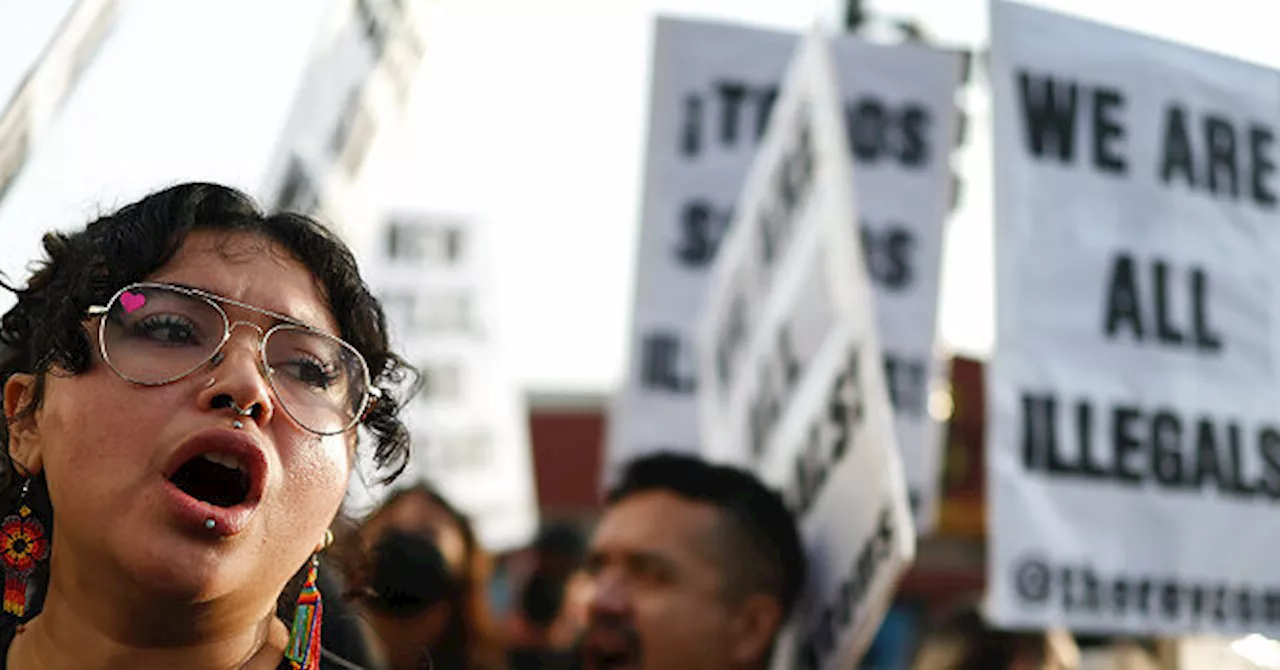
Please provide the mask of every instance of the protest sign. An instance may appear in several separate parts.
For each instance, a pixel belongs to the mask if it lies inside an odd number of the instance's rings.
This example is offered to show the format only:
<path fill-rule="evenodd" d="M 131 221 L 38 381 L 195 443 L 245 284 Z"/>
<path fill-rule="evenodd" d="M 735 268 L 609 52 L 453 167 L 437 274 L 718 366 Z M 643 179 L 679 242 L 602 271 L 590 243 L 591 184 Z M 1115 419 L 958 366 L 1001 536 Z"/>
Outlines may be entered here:
<path fill-rule="evenodd" d="M 1026 6 L 999 1 L 992 4 L 991 76 L 993 84 L 996 185 L 997 341 L 988 384 L 989 616 L 999 625 L 1147 635 L 1257 631 L 1280 635 L 1280 578 L 1275 575 L 1271 528 L 1280 498 L 1280 377 L 1276 373 L 1277 178 L 1280 78 L 1273 70 Z"/>
<path fill-rule="evenodd" d="M 706 274 L 727 227 L 747 170 L 777 98 L 779 83 L 797 42 L 795 34 L 707 22 L 662 18 L 656 27 L 649 135 L 629 368 L 612 408 L 605 462 L 606 480 L 623 462 L 648 452 L 664 450 L 704 453 L 696 413 L 697 374 L 693 340 L 695 324 L 706 290 Z M 937 500 L 942 436 L 927 407 L 930 390 L 946 370 L 934 354 L 943 223 L 948 205 L 951 148 L 957 132 L 954 95 L 964 69 L 960 55 L 916 45 L 884 46 L 844 36 L 833 39 L 850 152 L 863 178 L 856 187 L 862 216 L 848 225 L 860 231 L 866 251 L 866 265 L 875 286 L 886 370 L 905 469 L 921 530 L 932 526 Z M 717 457 L 737 461 L 737 455 L 720 453 Z"/>
<path fill-rule="evenodd" d="M 698 332 L 699 402 L 704 438 L 711 453 L 734 451 L 740 445 L 750 445 L 749 462 L 762 480 L 781 491 L 800 528 L 809 563 L 810 582 L 776 659 L 782 668 L 849 668 L 869 643 L 889 605 L 898 580 L 914 555 L 915 539 L 881 360 L 872 291 L 861 257 L 859 237 L 849 222 L 856 219 L 853 194 L 854 176 L 829 41 L 817 31 L 803 42 L 789 73 L 735 209 L 736 215 L 709 277 L 706 307 Z"/>

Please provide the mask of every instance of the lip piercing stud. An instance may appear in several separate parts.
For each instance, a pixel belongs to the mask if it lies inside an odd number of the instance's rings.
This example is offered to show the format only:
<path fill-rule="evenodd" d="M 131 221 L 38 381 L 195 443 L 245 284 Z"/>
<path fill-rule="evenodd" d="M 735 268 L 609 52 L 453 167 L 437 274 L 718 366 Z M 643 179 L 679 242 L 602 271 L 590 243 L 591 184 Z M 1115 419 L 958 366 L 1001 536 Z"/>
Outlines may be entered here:
<path fill-rule="evenodd" d="M 211 518 L 207 518 L 204 523 L 205 528 L 211 530 L 215 528 L 216 524 L 215 520 Z"/>
<path fill-rule="evenodd" d="M 244 425 L 241 421 L 237 420 L 233 420 L 232 427 L 237 430 L 243 429 Z"/>

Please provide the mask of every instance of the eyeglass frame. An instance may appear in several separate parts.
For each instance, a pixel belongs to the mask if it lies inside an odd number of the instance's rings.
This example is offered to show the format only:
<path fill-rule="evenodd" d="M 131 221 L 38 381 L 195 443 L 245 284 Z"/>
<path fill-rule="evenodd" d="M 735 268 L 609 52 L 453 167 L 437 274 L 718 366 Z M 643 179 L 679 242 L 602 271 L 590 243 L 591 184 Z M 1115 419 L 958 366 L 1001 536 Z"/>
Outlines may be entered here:
<path fill-rule="evenodd" d="M 196 288 L 161 282 L 135 282 L 121 288 L 103 305 L 90 305 L 86 311 L 86 318 L 104 317 L 126 291 L 147 288 L 169 290 L 205 301 L 219 313 L 224 323 L 224 335 L 208 356 L 182 374 L 157 382 L 144 382 L 125 375 L 113 364 L 108 354 L 105 339 L 106 318 L 100 318 L 98 328 L 98 341 L 100 354 L 109 368 L 124 381 L 146 387 L 164 386 L 186 378 L 217 357 L 229 341 L 234 327 L 244 324 L 252 327 L 259 332 L 258 345 L 260 370 L 285 411 L 296 424 L 308 432 L 321 436 L 340 435 L 359 425 L 381 398 L 381 390 L 373 385 L 367 361 L 355 347 L 341 338 L 285 315 Z M 317 431 L 306 426 L 295 417 L 276 386 L 267 357 L 265 343 L 273 333 L 286 329 L 300 329 L 335 342 L 354 353 L 360 362 L 365 391 L 360 407 L 349 424 L 339 430 L 330 432 Z M 265 331 L 257 324 L 241 320 L 233 321 L 223 308 L 221 302 L 275 319 L 279 322 Z"/>

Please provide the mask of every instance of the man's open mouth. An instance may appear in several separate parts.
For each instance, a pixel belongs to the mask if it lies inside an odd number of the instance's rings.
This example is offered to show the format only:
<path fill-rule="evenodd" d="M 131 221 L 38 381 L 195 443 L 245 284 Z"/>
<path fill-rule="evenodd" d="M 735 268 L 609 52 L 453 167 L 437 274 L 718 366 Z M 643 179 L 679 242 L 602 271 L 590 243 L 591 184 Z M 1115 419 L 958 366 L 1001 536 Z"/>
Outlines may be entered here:
<path fill-rule="evenodd" d="M 627 668 L 639 667 L 641 658 L 639 639 L 635 631 L 625 626 L 610 624 L 597 624 L 588 628 L 581 642 L 581 647 L 586 666 L 591 670 L 616 670 Z"/>

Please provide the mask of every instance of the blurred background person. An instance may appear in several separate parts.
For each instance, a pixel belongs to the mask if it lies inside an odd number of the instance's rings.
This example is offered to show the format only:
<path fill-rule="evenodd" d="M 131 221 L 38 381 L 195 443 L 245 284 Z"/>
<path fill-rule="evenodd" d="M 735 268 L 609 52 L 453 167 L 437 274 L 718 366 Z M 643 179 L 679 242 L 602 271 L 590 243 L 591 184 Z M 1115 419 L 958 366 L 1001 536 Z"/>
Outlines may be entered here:
<path fill-rule="evenodd" d="M 527 550 L 521 555 L 517 572 L 522 573 L 514 605 L 505 622 L 504 637 L 509 646 L 509 663 L 512 670 L 522 670 L 556 666 L 567 661 L 569 650 L 583 626 L 580 607 L 574 609 L 571 595 L 581 595 L 580 570 L 587 542 L 582 532 L 572 525 L 560 523 L 543 528 Z M 579 585 L 574 594 L 570 593 L 571 585 Z"/>
<path fill-rule="evenodd" d="M 487 602 L 489 558 L 480 546 L 470 521 L 429 485 L 422 483 L 394 492 L 365 521 L 356 536 L 367 555 L 365 560 L 351 563 L 348 578 L 361 597 L 364 614 L 390 670 L 416 670 L 427 667 L 469 670 L 496 670 L 504 667 L 503 651 L 494 634 Z"/>
<path fill-rule="evenodd" d="M 917 653 L 912 670 L 1071 670 L 1079 666 L 1079 650 L 1071 636 L 1061 631 L 1007 631 L 993 628 L 984 619 L 977 605 L 969 604 L 942 620 L 926 638 Z"/>
<path fill-rule="evenodd" d="M 617 487 L 613 488 L 586 557 L 586 571 L 593 577 L 587 625 L 579 646 L 580 664 L 586 670 L 612 669 L 757 670 L 767 667 L 776 636 L 792 610 L 806 578 L 806 562 L 795 523 L 780 497 L 745 470 L 710 464 L 690 455 L 659 454 L 638 459 L 628 465 Z"/>

